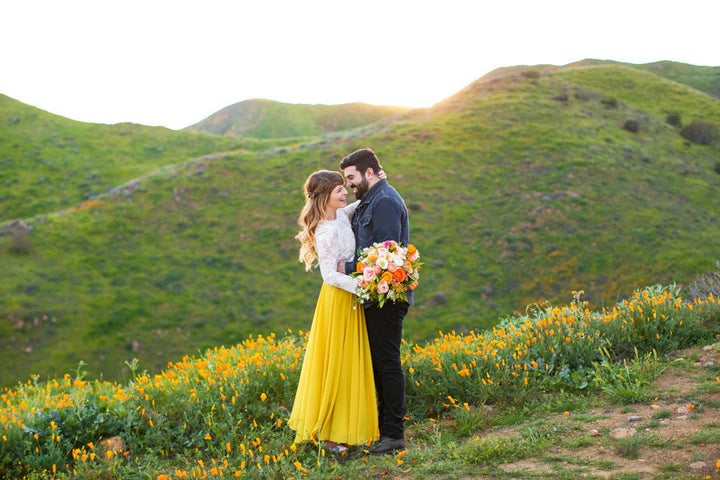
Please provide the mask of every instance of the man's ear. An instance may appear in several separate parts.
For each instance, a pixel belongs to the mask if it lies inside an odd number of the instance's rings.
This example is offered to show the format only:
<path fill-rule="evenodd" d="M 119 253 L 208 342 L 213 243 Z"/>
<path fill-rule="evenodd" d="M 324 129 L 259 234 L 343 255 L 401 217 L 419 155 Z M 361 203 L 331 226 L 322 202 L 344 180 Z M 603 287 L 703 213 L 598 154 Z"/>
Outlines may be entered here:
<path fill-rule="evenodd" d="M 373 167 L 368 167 L 364 173 L 366 179 L 367 178 L 371 178 L 377 176 L 372 168 Z"/>

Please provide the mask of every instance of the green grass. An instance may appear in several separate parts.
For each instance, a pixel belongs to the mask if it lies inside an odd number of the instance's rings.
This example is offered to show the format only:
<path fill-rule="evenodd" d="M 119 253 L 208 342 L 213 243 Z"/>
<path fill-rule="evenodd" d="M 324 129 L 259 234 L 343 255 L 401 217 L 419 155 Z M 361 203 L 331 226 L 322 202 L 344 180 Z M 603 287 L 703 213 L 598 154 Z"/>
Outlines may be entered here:
<path fill-rule="evenodd" d="M 307 274 L 297 261 L 296 220 L 302 201 L 301 184 L 315 169 L 335 167 L 343 156 L 360 146 L 376 149 L 393 185 L 405 196 L 410 212 L 413 242 L 420 248 L 424 265 L 420 286 L 404 327 L 407 341 L 434 339 L 438 331 L 466 332 L 498 325 L 509 315 L 529 313 L 532 305 L 563 304 L 580 285 L 593 306 L 612 305 L 641 286 L 656 283 L 685 285 L 714 265 L 720 234 L 718 144 L 703 146 L 688 143 L 664 120 L 668 110 L 679 111 L 686 120 L 699 116 L 720 123 L 718 100 L 644 71 L 611 64 L 545 69 L 535 79 L 523 69 L 506 69 L 483 78 L 433 108 L 411 111 L 399 118 L 317 138 L 241 139 L 128 125 L 100 126 L 67 121 L 3 98 L 0 142 L 0 182 L 11 186 L 0 202 L 3 219 L 23 218 L 33 226 L 28 237 L 0 235 L 0 319 L 0 384 L 10 385 L 36 374 L 44 378 L 58 375 L 84 360 L 92 378 L 124 379 L 128 373 L 123 363 L 137 357 L 148 371 L 159 372 L 172 359 L 218 345 L 232 345 L 252 334 L 308 329 L 320 281 L 319 273 Z M 629 117 L 640 120 L 641 130 L 634 134 L 620 128 Z M 576 390 L 587 378 L 569 373 L 562 380 Z M 114 195 L 106 192 L 135 178 L 138 182 Z M 611 97 L 619 101 L 614 109 L 602 103 Z M 567 102 L 556 99 L 567 92 Z"/>
<path fill-rule="evenodd" d="M 707 425 L 703 430 L 696 433 L 691 440 L 692 443 L 697 444 L 720 444 L 720 425 L 716 424 Z"/>
<path fill-rule="evenodd" d="M 102 194 L 111 189 L 179 162 L 228 150 L 264 148 L 262 142 L 172 130 L 127 123 L 112 125 L 91 124 L 69 120 L 20 103 L 4 95 L 0 95 L 0 217 L 0 221 L 32 217 L 66 209 Z"/>
<path fill-rule="evenodd" d="M 644 309 L 653 322 L 668 326 L 649 350 L 639 348 L 638 357 L 658 371 L 675 360 L 667 355 L 677 335 L 685 339 L 682 348 L 707 344 L 720 330 L 720 303 L 715 299 L 702 302 L 685 301 L 672 286 L 641 289 L 628 304 L 634 308 L 591 310 L 581 302 L 545 310 L 531 318 L 513 317 L 504 328 L 474 332 L 465 336 L 444 335 L 422 344 L 404 344 L 402 354 L 408 389 L 407 450 L 392 456 L 373 457 L 360 446 L 339 460 L 315 444 L 293 445 L 293 433 L 286 424 L 297 384 L 307 335 L 294 333 L 250 337 L 230 348 L 214 347 L 197 356 L 183 356 L 158 374 L 149 374 L 138 361 L 128 362 L 129 378 L 122 382 L 91 380 L 83 363 L 60 377 L 41 382 L 37 377 L 2 392 L 0 411 L 0 475 L 4 478 L 58 478 L 168 479 L 221 477 L 264 478 L 376 478 L 390 475 L 405 478 L 461 478 L 481 475 L 496 478 L 571 478 L 619 469 L 614 478 L 631 478 L 635 473 L 620 461 L 641 459 L 646 451 L 656 449 L 670 456 L 681 449 L 698 451 L 693 460 L 715 461 L 711 450 L 702 450 L 704 444 L 717 443 L 717 423 L 704 421 L 705 410 L 696 409 L 694 421 L 706 425 L 690 438 L 678 437 L 675 444 L 661 438 L 655 431 L 642 431 L 630 438 L 613 438 L 607 430 L 593 437 L 586 432 L 598 417 L 589 412 L 610 407 L 632 411 L 640 404 L 623 396 L 615 403 L 591 382 L 584 391 L 570 392 L 558 378 L 562 370 L 542 367 L 548 352 L 559 352 L 555 362 L 570 365 L 611 361 L 599 351 L 590 357 L 582 342 L 565 342 L 569 330 L 591 339 L 598 330 L 601 349 L 613 347 L 609 334 L 633 324 L 632 310 Z M 461 374 L 456 367 L 464 354 L 471 354 L 478 364 L 468 366 L 470 375 Z M 675 478 L 696 478 L 679 472 L 677 465 L 664 465 L 662 472 L 676 472 Z M 675 314 L 654 318 L 650 308 L 671 309 Z M 624 371 L 609 368 L 606 379 Z M 684 319 L 683 326 L 676 327 L 676 315 Z M 609 452 L 601 458 L 587 451 Z M 102 439 L 115 439 L 112 449 Z M 582 367 L 571 370 L 586 374 Z"/>
<path fill-rule="evenodd" d="M 689 65 L 676 62 L 663 61 L 639 66 L 640 67 L 669 79 L 689 86 L 703 92 L 716 98 L 720 98 L 720 80 L 718 77 L 718 67 Z"/>

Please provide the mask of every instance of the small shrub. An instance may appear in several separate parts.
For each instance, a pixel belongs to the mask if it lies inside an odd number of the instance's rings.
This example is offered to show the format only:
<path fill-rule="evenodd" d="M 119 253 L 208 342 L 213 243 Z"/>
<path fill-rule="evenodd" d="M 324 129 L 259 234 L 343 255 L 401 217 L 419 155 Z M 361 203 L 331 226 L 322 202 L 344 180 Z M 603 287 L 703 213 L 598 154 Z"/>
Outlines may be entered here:
<path fill-rule="evenodd" d="M 637 133 L 639 129 L 639 123 L 635 120 L 630 119 L 625 122 L 623 126 L 623 129 L 633 133 Z"/>
<path fill-rule="evenodd" d="M 632 158 L 634 150 L 633 150 L 632 146 L 628 145 L 624 145 L 623 147 L 624 155 L 625 158 Z"/>
<path fill-rule="evenodd" d="M 594 100 L 592 101 L 600 100 L 605 97 L 603 95 L 591 90 L 575 86 L 573 89 L 575 93 L 574 94 L 575 98 L 580 101 L 585 101 Z"/>
<path fill-rule="evenodd" d="M 693 282 L 689 285 L 688 290 L 692 298 L 706 299 L 711 295 L 715 297 L 720 297 L 720 260 L 716 262 L 716 270 L 703 273 L 697 276 Z"/>
<path fill-rule="evenodd" d="M 540 74 L 538 71 L 534 70 L 526 70 L 522 72 L 522 75 L 526 78 L 532 80 L 536 80 L 540 78 Z"/>
<path fill-rule="evenodd" d="M 670 112 L 666 117 L 666 123 L 673 126 L 679 129 L 682 125 L 682 121 L 680 112 Z"/>
<path fill-rule="evenodd" d="M 718 127 L 711 123 L 702 121 L 693 121 L 681 130 L 680 133 L 683 138 L 697 144 L 708 145 L 718 139 Z"/>
<path fill-rule="evenodd" d="M 10 240 L 9 251 L 14 254 L 22 255 L 29 254 L 31 250 L 31 243 L 29 237 L 29 232 L 26 230 L 16 229 L 11 231 L 10 236 Z"/>
<path fill-rule="evenodd" d="M 601 103 L 608 108 L 613 109 L 617 108 L 618 106 L 618 101 L 616 98 L 612 97 L 606 97 L 601 100 Z"/>

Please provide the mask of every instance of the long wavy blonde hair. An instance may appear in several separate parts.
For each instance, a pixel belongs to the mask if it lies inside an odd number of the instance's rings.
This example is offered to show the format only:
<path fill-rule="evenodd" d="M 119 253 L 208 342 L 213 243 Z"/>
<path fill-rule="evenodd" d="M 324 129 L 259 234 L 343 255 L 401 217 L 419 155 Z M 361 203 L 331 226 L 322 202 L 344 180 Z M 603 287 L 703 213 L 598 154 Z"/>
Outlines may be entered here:
<path fill-rule="evenodd" d="M 328 200 L 333 189 L 339 185 L 344 185 L 344 179 L 338 171 L 321 170 L 313 173 L 306 179 L 303 189 L 306 200 L 298 219 L 298 225 L 303 229 L 294 237 L 300 242 L 299 261 L 305 264 L 306 270 L 311 270 L 317 257 L 315 246 L 315 233 L 318 225 L 325 217 Z"/>

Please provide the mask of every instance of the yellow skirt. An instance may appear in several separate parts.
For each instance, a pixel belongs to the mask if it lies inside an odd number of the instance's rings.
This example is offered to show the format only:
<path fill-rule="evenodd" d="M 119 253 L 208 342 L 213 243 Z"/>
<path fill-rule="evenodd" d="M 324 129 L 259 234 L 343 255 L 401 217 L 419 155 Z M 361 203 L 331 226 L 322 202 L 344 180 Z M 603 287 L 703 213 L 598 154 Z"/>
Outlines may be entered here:
<path fill-rule="evenodd" d="M 364 313 L 364 309 L 360 306 L 353 308 L 354 295 L 341 289 L 323 283 L 317 302 L 293 407 L 288 424 L 296 432 L 295 443 L 327 440 L 350 445 L 368 444 L 378 438 L 378 418 L 373 374 Z"/>

